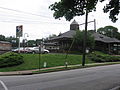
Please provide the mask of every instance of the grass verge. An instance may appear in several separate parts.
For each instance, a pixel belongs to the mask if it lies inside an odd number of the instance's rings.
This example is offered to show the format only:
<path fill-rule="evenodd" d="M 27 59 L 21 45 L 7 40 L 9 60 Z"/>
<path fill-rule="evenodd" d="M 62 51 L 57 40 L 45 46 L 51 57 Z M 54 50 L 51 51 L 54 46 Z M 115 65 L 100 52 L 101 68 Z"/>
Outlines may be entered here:
<path fill-rule="evenodd" d="M 120 62 L 108 62 L 104 63 L 98 63 L 86 64 L 85 66 L 77 65 L 69 65 L 68 67 L 62 66 L 64 67 L 59 67 L 46 69 L 42 69 L 39 71 L 40 70 L 36 71 L 33 71 L 33 74 L 46 73 L 59 71 L 63 71 L 67 70 L 78 69 L 86 68 L 100 66 L 111 65 L 116 64 L 120 64 Z"/>
<path fill-rule="evenodd" d="M 52 67 L 63 66 L 64 66 L 66 61 L 68 62 L 68 65 L 72 65 L 81 64 L 82 60 L 82 55 L 68 55 L 68 57 L 66 60 L 65 57 L 67 55 L 63 54 L 42 54 L 40 59 L 40 63 L 39 60 L 39 54 L 20 54 L 24 57 L 23 61 L 24 59 L 24 63 L 20 65 L 12 67 L 0 68 L 0 72 L 16 71 L 26 70 L 30 70 L 37 69 L 39 68 L 39 62 L 40 64 L 40 68 L 44 68 L 44 62 L 45 62 L 47 63 L 46 68 Z M 86 61 L 87 65 L 89 63 L 93 63 L 93 61 L 92 61 L 87 58 L 86 57 Z"/>

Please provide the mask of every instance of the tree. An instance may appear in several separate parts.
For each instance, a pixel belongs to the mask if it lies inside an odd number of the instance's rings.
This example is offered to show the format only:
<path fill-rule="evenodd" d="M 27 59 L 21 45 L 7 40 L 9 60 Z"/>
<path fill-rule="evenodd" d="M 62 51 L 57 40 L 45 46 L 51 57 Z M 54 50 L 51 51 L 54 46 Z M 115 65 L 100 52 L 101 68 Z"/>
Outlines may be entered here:
<path fill-rule="evenodd" d="M 53 38 L 57 36 L 56 34 L 51 34 L 51 36 L 50 34 L 48 38 L 50 39 Z"/>
<path fill-rule="evenodd" d="M 13 48 L 19 47 L 18 46 L 19 41 L 17 37 L 16 39 L 14 36 L 5 37 L 4 35 L 0 35 L 0 41 L 6 41 L 11 43 Z"/>
<path fill-rule="evenodd" d="M 118 20 L 117 16 L 119 15 L 120 5 L 120 1 L 118 0 L 109 0 L 109 4 L 106 4 L 106 7 L 105 5 L 103 9 L 104 13 L 108 13 L 109 11 L 109 17 L 113 22 L 117 22 L 115 21 Z M 104 1 L 106 0 L 102 0 L 100 1 Z"/>
<path fill-rule="evenodd" d="M 101 28 L 100 28 L 96 31 L 99 33 L 105 35 L 109 37 L 120 39 L 120 33 L 119 33 L 117 28 L 112 26 L 106 26 Z"/>
<path fill-rule="evenodd" d="M 36 44 L 37 46 L 41 44 L 43 42 L 43 38 L 41 39 L 36 39 Z"/>
<path fill-rule="evenodd" d="M 92 12 L 90 11 L 95 10 L 95 7 L 97 3 L 97 0 L 89 0 L 87 1 L 89 2 L 85 2 L 88 0 L 62 0 L 60 2 L 56 2 L 49 7 L 50 9 L 55 11 L 53 16 L 56 18 L 56 19 L 64 16 L 66 19 L 67 20 L 69 20 L 70 21 L 73 17 L 83 15 L 85 14 L 86 7 L 88 7 L 88 12 Z"/>
<path fill-rule="evenodd" d="M 5 40 L 11 43 L 13 48 L 14 48 L 18 47 L 19 39 L 12 36 L 8 37 L 6 37 Z"/>
<path fill-rule="evenodd" d="M 76 47 L 80 47 L 83 48 L 83 39 L 84 31 L 77 30 L 76 33 L 76 34 L 73 39 L 75 40 L 74 43 L 74 44 Z M 86 47 L 90 49 L 93 49 L 95 44 L 95 42 L 94 38 L 89 31 L 87 34 Z"/>
<path fill-rule="evenodd" d="M 4 35 L 0 35 L 0 41 L 5 41 L 5 36 Z"/>
<path fill-rule="evenodd" d="M 105 31 L 104 33 L 104 28 L 102 27 L 100 28 L 96 31 L 100 34 L 104 35 Z"/>
<path fill-rule="evenodd" d="M 44 39 L 42 39 L 38 39 L 34 40 L 28 40 L 27 43 L 28 45 L 26 46 L 33 47 L 37 46 L 38 47 L 41 43 L 43 40 Z"/>
<path fill-rule="evenodd" d="M 47 42 L 51 39 L 57 36 L 56 34 L 52 34 L 47 37 L 45 38 L 44 39 L 45 44 Z"/>
<path fill-rule="evenodd" d="M 49 8 L 54 11 L 54 14 L 53 15 L 56 19 L 64 16 L 66 19 L 67 20 L 71 21 L 69 20 L 73 19 L 73 17 L 83 15 L 85 14 L 86 7 L 88 11 L 88 13 L 96 10 L 96 5 L 98 2 L 98 1 L 102 2 L 107 0 L 62 0 L 58 2 L 53 3 L 55 4 L 50 5 L 50 6 Z M 119 13 L 120 7 L 119 3 L 120 4 L 119 0 L 109 0 L 109 3 L 105 5 L 103 9 L 104 13 L 109 13 L 109 17 L 113 22 L 117 22 L 115 21 L 118 20 L 117 16 Z"/>
<path fill-rule="evenodd" d="M 34 40 L 28 40 L 27 42 L 29 47 L 33 47 L 36 46 L 36 41 Z"/>

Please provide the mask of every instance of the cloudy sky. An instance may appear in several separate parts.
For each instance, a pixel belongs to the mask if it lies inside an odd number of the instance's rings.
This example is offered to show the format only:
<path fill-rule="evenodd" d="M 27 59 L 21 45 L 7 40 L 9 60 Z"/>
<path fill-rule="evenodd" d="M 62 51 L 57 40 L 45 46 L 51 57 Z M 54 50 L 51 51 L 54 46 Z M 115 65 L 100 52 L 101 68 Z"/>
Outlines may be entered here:
<path fill-rule="evenodd" d="M 53 15 L 53 13 L 52 11 L 48 9 L 49 5 L 50 5 L 56 1 L 60 1 L 58 0 L 0 0 L 0 34 L 7 36 L 15 36 L 16 34 L 16 26 L 21 25 L 23 25 L 23 33 L 28 33 L 29 35 L 28 39 L 35 39 L 44 38 L 50 35 L 50 34 L 54 34 L 58 35 L 61 31 L 61 33 L 65 32 L 69 30 L 69 26 L 70 24 L 73 20 L 69 21 L 71 22 L 66 21 L 63 17 L 61 20 L 55 20 L 52 15 Z M 102 10 L 103 6 L 108 2 L 103 2 L 105 3 L 98 3 L 97 7 L 97 11 L 89 14 L 89 21 L 94 21 L 92 20 L 96 19 L 97 26 L 96 27 L 98 28 L 103 27 L 109 25 L 116 26 L 114 27 L 120 28 L 120 24 L 119 26 L 120 21 L 119 20 L 115 23 L 112 23 L 109 18 L 108 15 L 109 14 L 104 14 Z M 80 24 L 85 22 L 85 16 L 80 16 L 78 17 L 73 18 Z M 93 23 L 92 23 L 88 25 L 88 29 L 93 29 Z M 84 29 L 84 25 L 79 27 L 81 28 L 79 29 Z M 25 36 L 26 38 L 26 35 Z"/>

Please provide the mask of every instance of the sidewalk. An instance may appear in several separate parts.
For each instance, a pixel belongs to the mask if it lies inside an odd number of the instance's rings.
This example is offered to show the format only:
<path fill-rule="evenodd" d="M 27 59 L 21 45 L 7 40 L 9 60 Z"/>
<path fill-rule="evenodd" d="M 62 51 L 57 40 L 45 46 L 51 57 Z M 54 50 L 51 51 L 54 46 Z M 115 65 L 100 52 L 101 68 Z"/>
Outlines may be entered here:
<path fill-rule="evenodd" d="M 33 74 L 33 71 L 39 71 L 39 69 L 33 69 L 35 70 L 28 70 L 20 71 L 16 71 L 4 72 L 0 72 L 0 76 L 4 76 L 17 75 L 29 75 Z M 41 70 L 53 69 L 65 67 L 66 66 L 60 66 L 56 67 L 44 68 L 40 69 Z"/>
<path fill-rule="evenodd" d="M 17 75 L 28 75 L 35 74 L 32 72 L 36 71 L 40 71 L 39 70 L 39 69 L 33 69 L 35 70 L 30 70 L 18 71 L 4 72 L 0 72 L 0 76 L 4 76 Z M 40 69 L 41 70 L 46 70 L 53 69 L 62 68 L 66 66 L 58 66 L 56 67 L 44 68 Z M 90 64 L 86 64 L 86 66 L 90 66 L 99 65 L 104 65 L 106 63 L 92 63 Z M 81 66 L 81 64 L 77 64 L 79 65 L 69 65 L 66 67 L 72 67 Z M 106 64 L 107 66 L 107 63 Z"/>

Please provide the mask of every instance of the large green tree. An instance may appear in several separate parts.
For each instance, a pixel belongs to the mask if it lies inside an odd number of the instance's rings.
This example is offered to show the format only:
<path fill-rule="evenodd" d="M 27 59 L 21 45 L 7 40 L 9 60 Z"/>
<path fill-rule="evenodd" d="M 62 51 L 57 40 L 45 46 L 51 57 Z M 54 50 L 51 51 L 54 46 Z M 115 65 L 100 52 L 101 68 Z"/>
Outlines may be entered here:
<path fill-rule="evenodd" d="M 73 39 L 74 39 L 74 43 L 75 47 L 79 48 L 83 48 L 83 39 L 84 31 L 77 30 L 76 33 L 76 34 Z M 94 48 L 95 42 L 94 38 L 91 33 L 92 32 L 88 32 L 87 37 L 86 43 L 86 47 L 92 50 Z"/>
<path fill-rule="evenodd" d="M 86 7 L 88 11 L 88 13 L 96 10 L 96 5 L 98 2 L 102 2 L 107 0 L 61 0 L 58 2 L 53 3 L 55 4 L 50 5 L 50 6 L 49 8 L 54 11 L 54 15 L 53 15 L 56 19 L 64 16 L 66 19 L 67 20 L 69 20 L 70 21 L 73 17 L 83 15 L 85 14 Z M 103 9 L 104 13 L 109 13 L 109 18 L 114 22 L 116 22 L 117 18 L 118 20 L 117 16 L 119 13 L 120 8 L 120 4 L 119 0 L 110 0 L 107 2 L 109 3 L 105 5 Z"/>
<path fill-rule="evenodd" d="M 117 28 L 113 26 L 107 26 L 100 28 L 96 31 L 99 33 L 105 35 L 109 37 L 120 39 L 120 33 L 118 32 L 118 28 Z"/>

